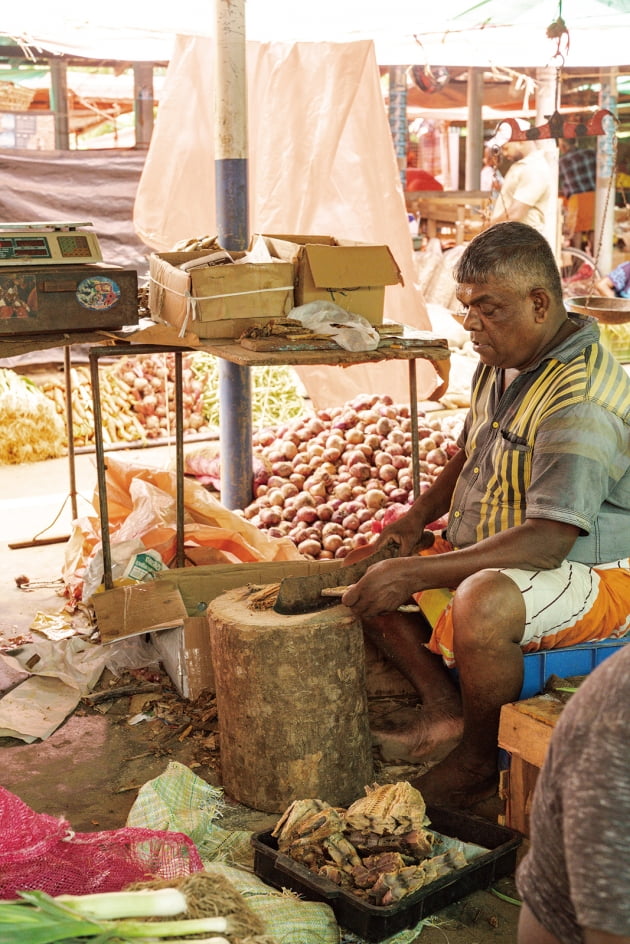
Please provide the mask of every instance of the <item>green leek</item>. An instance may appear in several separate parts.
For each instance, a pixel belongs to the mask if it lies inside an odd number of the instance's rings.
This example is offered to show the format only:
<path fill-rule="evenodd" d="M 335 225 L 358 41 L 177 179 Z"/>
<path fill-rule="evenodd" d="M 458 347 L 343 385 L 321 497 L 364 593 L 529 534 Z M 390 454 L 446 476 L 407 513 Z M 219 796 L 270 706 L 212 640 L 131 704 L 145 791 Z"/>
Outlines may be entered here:
<path fill-rule="evenodd" d="M 19 940 L 21 944 L 55 944 L 65 942 L 78 944 L 92 940 L 92 944 L 124 944 L 177 938 L 200 933 L 220 934 L 228 930 L 228 920 L 222 916 L 191 919 L 182 918 L 165 921 L 130 921 L 127 916 L 163 917 L 163 905 L 155 904 L 165 891 L 172 893 L 175 889 L 158 889 L 147 894 L 145 890 L 130 892 L 105 893 L 93 895 L 52 897 L 41 891 L 20 892 L 20 901 L 0 902 L 0 944 L 14 944 Z M 179 899 L 171 894 L 163 896 L 171 903 L 165 907 L 178 907 L 178 913 L 182 913 L 181 898 L 186 905 L 184 896 Z M 113 920 L 123 914 L 125 920 Z"/>

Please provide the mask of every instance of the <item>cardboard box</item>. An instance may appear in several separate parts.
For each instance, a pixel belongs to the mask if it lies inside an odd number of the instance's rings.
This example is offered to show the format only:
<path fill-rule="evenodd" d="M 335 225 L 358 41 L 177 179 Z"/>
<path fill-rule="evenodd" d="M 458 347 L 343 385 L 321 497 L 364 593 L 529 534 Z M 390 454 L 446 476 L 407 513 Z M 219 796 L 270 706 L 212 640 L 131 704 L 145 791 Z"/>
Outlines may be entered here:
<path fill-rule="evenodd" d="M 208 615 L 185 617 L 182 626 L 151 633 L 152 644 L 159 656 L 163 667 L 180 695 L 184 698 L 194 701 L 204 693 L 214 694 L 215 685 L 210 646 Z"/>
<path fill-rule="evenodd" d="M 402 275 L 388 246 L 365 244 L 323 236 L 265 234 L 264 239 L 273 257 L 294 263 L 295 269 L 295 305 L 299 306 L 313 301 L 322 300 L 330 301 L 347 311 L 360 315 L 374 325 L 382 324 L 386 285 L 404 284 Z"/>
<path fill-rule="evenodd" d="M 154 321 L 164 321 L 179 329 L 186 323 L 186 330 L 194 332 L 199 338 L 237 338 L 249 327 L 285 317 L 294 305 L 294 269 L 290 262 L 280 260 L 269 263 L 252 263 L 208 265 L 187 271 L 178 268 L 181 264 L 208 255 L 207 250 L 150 254 L 150 267 L 149 308 Z M 246 254 L 231 252 L 233 258 L 241 258 Z"/>

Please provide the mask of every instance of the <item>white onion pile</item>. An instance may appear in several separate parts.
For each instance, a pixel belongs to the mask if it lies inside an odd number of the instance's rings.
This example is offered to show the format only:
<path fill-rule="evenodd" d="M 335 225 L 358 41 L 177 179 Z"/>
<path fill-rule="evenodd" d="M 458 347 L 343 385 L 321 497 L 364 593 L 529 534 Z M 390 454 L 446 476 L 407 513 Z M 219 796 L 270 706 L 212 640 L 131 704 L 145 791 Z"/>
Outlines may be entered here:
<path fill-rule="evenodd" d="M 317 411 L 278 428 L 259 431 L 254 436 L 254 452 L 265 472 L 257 474 L 254 490 L 255 500 L 242 511 L 245 518 L 272 537 L 289 537 L 305 557 L 311 559 L 342 559 L 354 548 L 368 543 L 383 526 L 413 503 L 412 448 L 410 406 L 395 404 L 389 396 L 361 395 L 341 407 Z M 462 414 L 434 416 L 419 413 L 420 488 L 425 488 L 433 482 L 457 447 L 456 440 L 462 425 Z"/>

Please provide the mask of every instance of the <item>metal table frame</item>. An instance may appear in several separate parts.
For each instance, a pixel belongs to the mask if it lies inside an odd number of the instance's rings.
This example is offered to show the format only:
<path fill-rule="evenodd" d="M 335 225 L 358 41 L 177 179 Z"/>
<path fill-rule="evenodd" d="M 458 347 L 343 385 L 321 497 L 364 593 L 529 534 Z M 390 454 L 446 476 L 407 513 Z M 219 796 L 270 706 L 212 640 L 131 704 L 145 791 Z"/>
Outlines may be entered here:
<path fill-rule="evenodd" d="M 113 588 L 111 549 L 106 481 L 106 465 L 102 429 L 99 369 L 99 359 L 155 353 L 175 353 L 175 359 L 176 547 L 176 567 L 183 567 L 185 562 L 184 545 L 184 463 L 182 364 L 182 354 L 203 351 L 241 366 L 247 367 L 277 365 L 300 366 L 321 365 L 348 366 L 361 363 L 403 359 L 408 361 L 412 443 L 412 470 L 414 494 L 418 496 L 420 482 L 416 359 L 428 359 L 435 365 L 451 358 L 447 342 L 440 339 L 421 347 L 390 346 L 367 352 L 348 352 L 339 348 L 333 350 L 311 349 L 297 351 L 279 350 L 267 352 L 252 351 L 245 348 L 236 340 L 221 339 L 214 341 L 203 341 L 196 347 L 129 344 L 101 345 L 90 349 L 89 356 L 94 416 L 96 460 L 105 590 Z M 447 382 L 444 372 L 438 371 L 442 377 L 444 388 Z"/>

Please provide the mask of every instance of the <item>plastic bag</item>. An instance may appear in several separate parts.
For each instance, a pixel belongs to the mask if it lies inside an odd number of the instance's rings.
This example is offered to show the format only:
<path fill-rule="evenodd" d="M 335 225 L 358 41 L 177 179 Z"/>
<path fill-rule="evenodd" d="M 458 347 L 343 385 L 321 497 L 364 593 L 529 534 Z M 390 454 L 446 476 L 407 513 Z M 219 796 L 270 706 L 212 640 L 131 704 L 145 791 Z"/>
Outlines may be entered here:
<path fill-rule="evenodd" d="M 380 334 L 366 319 L 359 315 L 345 310 L 331 302 L 323 301 L 314 301 L 292 309 L 286 317 L 290 320 L 295 320 L 299 322 L 305 327 L 318 334 L 329 336 L 343 349 L 354 352 L 376 350 L 380 340 Z"/>
<path fill-rule="evenodd" d="M 64 894 L 84 894 L 122 890 L 129 884 L 156 876 L 171 879 L 202 870 L 203 864 L 193 840 L 182 832 L 127 827 L 115 830 L 90 833 L 75 833 L 65 819 L 35 812 L 20 799 L 0 786 L 0 899 L 13 899 L 20 890 L 39 889 L 53 896 Z"/>
<path fill-rule="evenodd" d="M 109 454 L 107 463 L 106 478 L 112 563 L 120 580 L 135 555 L 150 550 L 157 551 L 166 567 L 172 566 L 176 556 L 177 535 L 176 520 L 176 478 L 174 473 L 123 462 Z M 270 538 L 244 518 L 222 505 L 199 483 L 186 478 L 184 482 L 184 543 L 187 556 L 196 563 L 243 563 L 261 561 L 302 560 L 302 556 L 289 538 Z M 73 599 L 88 600 L 98 587 L 102 578 L 102 549 L 99 521 L 93 517 L 75 520 L 71 539 L 66 548 L 63 575 L 67 591 Z M 98 505 L 97 494 L 93 504 Z"/>

